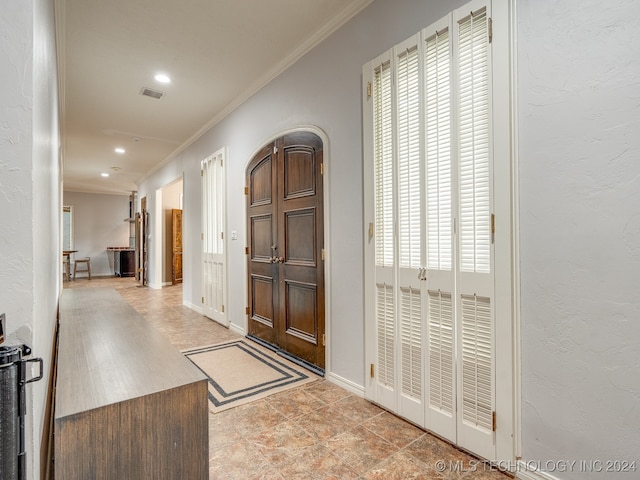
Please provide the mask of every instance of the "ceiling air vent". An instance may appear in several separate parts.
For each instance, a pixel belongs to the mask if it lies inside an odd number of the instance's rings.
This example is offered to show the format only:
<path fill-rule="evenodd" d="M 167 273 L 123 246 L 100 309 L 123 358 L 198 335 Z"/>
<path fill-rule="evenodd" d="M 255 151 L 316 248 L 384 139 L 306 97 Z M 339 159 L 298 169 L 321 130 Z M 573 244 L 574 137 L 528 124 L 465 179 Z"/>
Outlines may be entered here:
<path fill-rule="evenodd" d="M 160 99 L 166 94 L 163 92 L 159 91 L 144 87 L 143 87 L 140 93 L 141 95 L 150 97 L 156 99 Z"/>

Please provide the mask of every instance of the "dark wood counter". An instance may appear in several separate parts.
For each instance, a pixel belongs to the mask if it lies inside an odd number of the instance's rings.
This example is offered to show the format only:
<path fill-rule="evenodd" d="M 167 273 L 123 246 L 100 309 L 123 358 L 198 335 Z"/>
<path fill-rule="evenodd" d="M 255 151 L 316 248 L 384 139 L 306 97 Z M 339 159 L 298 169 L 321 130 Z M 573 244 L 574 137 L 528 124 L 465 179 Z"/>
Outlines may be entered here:
<path fill-rule="evenodd" d="M 150 325 L 113 289 L 99 288 L 63 289 L 60 307 L 59 345 L 55 405 L 55 477 L 61 479 L 187 479 L 208 479 L 208 406 L 206 377 Z"/>

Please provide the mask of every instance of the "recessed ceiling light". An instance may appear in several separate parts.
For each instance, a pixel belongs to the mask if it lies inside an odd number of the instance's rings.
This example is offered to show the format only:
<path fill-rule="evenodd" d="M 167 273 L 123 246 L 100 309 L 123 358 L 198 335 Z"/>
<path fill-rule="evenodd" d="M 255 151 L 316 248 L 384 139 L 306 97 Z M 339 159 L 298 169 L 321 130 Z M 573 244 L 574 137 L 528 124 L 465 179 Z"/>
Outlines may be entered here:
<path fill-rule="evenodd" d="M 115 147 L 115 152 L 120 154 L 124 154 L 125 153 L 125 149 L 124 149 L 120 147 L 116 148 Z"/>
<path fill-rule="evenodd" d="M 171 82 L 171 80 L 167 75 L 163 74 L 158 74 L 153 78 L 160 83 L 166 84 Z"/>
<path fill-rule="evenodd" d="M 105 177 L 109 177 L 109 173 L 104 172 L 100 174 L 102 175 L 100 176 Z"/>

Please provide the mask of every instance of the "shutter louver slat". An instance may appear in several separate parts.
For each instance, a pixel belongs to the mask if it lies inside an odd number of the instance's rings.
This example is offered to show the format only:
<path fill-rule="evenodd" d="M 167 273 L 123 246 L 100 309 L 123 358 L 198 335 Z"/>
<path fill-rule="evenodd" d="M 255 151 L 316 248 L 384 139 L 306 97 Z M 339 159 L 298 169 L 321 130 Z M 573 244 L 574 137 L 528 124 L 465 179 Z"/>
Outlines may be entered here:
<path fill-rule="evenodd" d="M 438 270 L 451 270 L 452 266 L 451 165 L 451 113 L 450 48 L 449 33 L 447 29 L 426 40 L 425 47 L 425 67 L 426 155 L 427 177 L 426 183 L 427 199 L 427 239 L 428 243 L 427 260 L 428 268 Z"/>
<path fill-rule="evenodd" d="M 395 329 L 393 295 L 393 289 L 390 285 L 380 284 L 376 284 L 376 300 L 377 344 L 377 354 L 378 364 L 377 371 L 378 382 L 384 386 L 394 387 L 395 353 L 394 345 L 395 339 Z"/>
<path fill-rule="evenodd" d="M 462 414 L 465 421 L 488 430 L 492 430 L 492 394 L 493 390 L 492 381 L 492 341 L 493 335 L 492 330 L 490 298 L 473 295 L 461 295 L 462 319 Z"/>
<path fill-rule="evenodd" d="M 458 61 L 459 107 L 459 173 L 460 225 L 460 269 L 464 272 L 490 273 L 490 248 L 491 240 L 490 217 L 491 208 L 490 199 L 490 154 L 489 150 L 490 138 L 489 103 L 488 26 L 486 10 L 469 16 L 459 25 L 459 47 L 460 53 Z"/>
<path fill-rule="evenodd" d="M 420 146 L 420 117 L 419 78 L 419 59 L 417 46 L 402 52 L 397 58 L 397 92 L 398 154 L 399 252 L 399 263 L 401 268 L 419 268 L 421 263 L 421 241 Z"/>
<path fill-rule="evenodd" d="M 401 288 L 401 324 L 402 390 L 403 394 L 419 400 L 422 395 L 422 348 L 421 325 L 422 319 L 420 290 L 409 288 Z"/>
<path fill-rule="evenodd" d="M 376 266 L 392 266 L 394 254 L 393 249 L 393 178 L 392 107 L 391 76 L 391 64 L 387 62 L 376 69 L 374 73 L 374 129 L 375 207 L 375 256 Z"/>
<path fill-rule="evenodd" d="M 454 408 L 453 397 L 453 358 L 454 346 L 452 300 L 451 294 L 438 291 L 428 291 L 429 309 L 428 326 L 429 338 L 429 383 L 430 391 L 429 402 L 431 407 L 436 408 L 451 414 Z"/>

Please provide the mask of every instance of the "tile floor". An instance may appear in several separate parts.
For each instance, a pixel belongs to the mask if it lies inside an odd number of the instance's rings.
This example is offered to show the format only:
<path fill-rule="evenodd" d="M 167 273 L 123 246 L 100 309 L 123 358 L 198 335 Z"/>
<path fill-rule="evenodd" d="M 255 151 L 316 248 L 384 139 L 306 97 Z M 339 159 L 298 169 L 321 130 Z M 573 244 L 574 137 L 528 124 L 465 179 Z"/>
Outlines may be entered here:
<path fill-rule="evenodd" d="M 382 479 L 386 480 L 423 479 L 456 479 L 505 480 L 510 477 L 482 465 L 476 459 L 325 379 L 210 416 L 209 429 L 210 479 L 277 479 L 281 480 L 300 479 Z M 133 278 L 94 278 L 90 281 L 83 279 L 63 283 L 65 288 L 113 287 L 145 318 L 168 337 L 179 350 L 236 339 L 238 335 L 182 305 L 182 286 L 166 287 L 160 290 L 137 286 Z"/>

